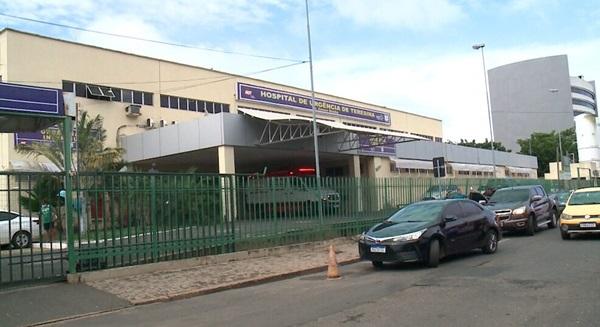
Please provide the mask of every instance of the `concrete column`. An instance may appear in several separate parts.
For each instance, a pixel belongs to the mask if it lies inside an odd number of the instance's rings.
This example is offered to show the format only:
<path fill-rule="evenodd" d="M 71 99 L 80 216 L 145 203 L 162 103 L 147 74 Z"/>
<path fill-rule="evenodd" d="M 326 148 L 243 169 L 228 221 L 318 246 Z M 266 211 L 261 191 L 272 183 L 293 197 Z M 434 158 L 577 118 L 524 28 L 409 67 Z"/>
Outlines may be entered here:
<path fill-rule="evenodd" d="M 219 174 L 235 174 L 235 162 L 234 147 L 230 146 L 218 146 L 218 154 Z"/>
<path fill-rule="evenodd" d="M 221 198 L 222 214 L 224 221 L 233 222 L 237 215 L 236 193 L 235 176 L 220 176 L 221 188 Z M 235 174 L 235 163 L 234 148 L 230 146 L 218 146 L 218 154 L 219 174 Z"/>
<path fill-rule="evenodd" d="M 351 205 L 354 210 L 358 211 L 362 211 L 363 207 L 361 180 L 360 160 L 360 156 L 354 154 L 349 160 L 349 176 L 354 179 L 356 184 L 356 188 L 353 192 L 351 199 L 355 199 Z"/>
<path fill-rule="evenodd" d="M 360 177 L 360 157 L 357 155 L 353 155 L 351 159 L 349 159 L 349 176 L 352 177 Z"/>

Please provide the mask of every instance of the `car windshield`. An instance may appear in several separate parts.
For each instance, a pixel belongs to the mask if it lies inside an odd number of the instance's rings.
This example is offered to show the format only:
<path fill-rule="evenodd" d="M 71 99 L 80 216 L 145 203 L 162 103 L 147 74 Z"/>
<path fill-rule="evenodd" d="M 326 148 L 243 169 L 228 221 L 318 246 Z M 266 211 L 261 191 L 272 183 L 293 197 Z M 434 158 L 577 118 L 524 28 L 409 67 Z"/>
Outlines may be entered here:
<path fill-rule="evenodd" d="M 529 189 L 503 189 L 496 191 L 490 199 L 490 202 L 500 203 L 503 202 L 508 202 L 527 201 L 529 197 Z"/>
<path fill-rule="evenodd" d="M 593 191 L 591 192 L 578 192 L 573 194 L 570 199 L 568 205 L 581 205 L 596 204 L 600 204 L 600 191 Z"/>
<path fill-rule="evenodd" d="M 446 203 L 444 202 L 436 202 L 421 202 L 409 205 L 400 210 L 394 214 L 389 218 L 385 221 L 396 223 L 407 222 L 429 222 L 434 220 L 438 218 Z"/>
<path fill-rule="evenodd" d="M 563 203 L 567 201 L 571 193 L 567 192 L 563 193 L 561 193 L 557 194 L 557 198 L 559 202 Z"/>

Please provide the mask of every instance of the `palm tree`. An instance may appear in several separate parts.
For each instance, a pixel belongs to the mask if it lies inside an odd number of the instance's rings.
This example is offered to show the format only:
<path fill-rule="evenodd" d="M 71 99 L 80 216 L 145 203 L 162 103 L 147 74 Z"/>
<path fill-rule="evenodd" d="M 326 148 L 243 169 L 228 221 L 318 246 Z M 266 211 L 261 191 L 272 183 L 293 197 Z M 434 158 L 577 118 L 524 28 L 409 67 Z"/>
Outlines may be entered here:
<path fill-rule="evenodd" d="M 115 170 L 122 166 L 122 160 L 123 148 L 116 148 L 104 147 L 104 143 L 107 137 L 106 131 L 103 127 L 103 119 L 99 114 L 90 119 L 86 111 L 82 111 L 76 124 L 77 136 L 76 144 L 77 160 L 75 166 L 78 172 L 102 171 L 107 170 Z M 46 142 L 33 143 L 28 146 L 23 146 L 18 149 L 19 153 L 37 158 L 43 156 L 64 171 L 64 162 L 65 158 L 64 149 L 64 130 L 60 129 L 46 129 Z M 87 198 L 96 198 L 100 195 L 93 193 L 88 195 L 85 191 L 81 194 L 78 190 L 77 195 L 78 208 L 83 208 L 79 217 L 79 224 L 87 220 Z M 85 190 L 102 183 L 102 180 L 87 176 L 80 176 L 75 179 L 75 188 L 79 190 Z M 29 194 L 29 197 L 21 199 L 21 203 L 32 203 L 34 208 L 34 202 L 38 200 L 36 194 Z M 60 221 L 63 227 L 65 217 L 63 216 Z M 83 228 L 82 232 L 87 228 Z"/>
<path fill-rule="evenodd" d="M 78 166 L 79 171 L 89 171 L 108 170 L 115 169 L 122 160 L 123 149 L 104 147 L 104 143 L 107 137 L 106 131 L 103 127 L 103 118 L 99 114 L 90 120 L 86 111 L 82 111 L 76 126 L 77 130 L 77 144 L 76 148 L 78 152 Z M 46 129 L 46 134 L 47 142 L 33 143 L 27 146 L 21 146 L 18 151 L 22 153 L 36 158 L 41 156 L 45 157 L 62 170 L 64 170 L 64 152 L 63 141 L 65 138 L 63 134 L 63 129 Z"/>

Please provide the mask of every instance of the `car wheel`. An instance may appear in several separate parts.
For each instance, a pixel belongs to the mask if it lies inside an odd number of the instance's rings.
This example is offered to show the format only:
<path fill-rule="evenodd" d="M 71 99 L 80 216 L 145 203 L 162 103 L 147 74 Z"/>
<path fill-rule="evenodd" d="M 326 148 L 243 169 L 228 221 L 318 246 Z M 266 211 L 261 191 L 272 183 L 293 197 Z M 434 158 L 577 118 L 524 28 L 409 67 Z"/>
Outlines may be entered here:
<path fill-rule="evenodd" d="M 498 233 L 494 230 L 490 230 L 487 232 L 486 239 L 486 244 L 485 246 L 481 248 L 484 253 L 489 254 L 495 253 L 497 249 L 498 245 Z"/>
<path fill-rule="evenodd" d="M 11 244 L 16 248 L 27 248 L 31 246 L 32 242 L 32 238 L 30 234 L 26 231 L 19 231 L 13 235 Z"/>
<path fill-rule="evenodd" d="M 531 236 L 535 235 L 536 229 L 536 221 L 534 216 L 532 215 L 530 215 L 527 224 L 527 229 L 526 231 L 527 235 Z"/>
<path fill-rule="evenodd" d="M 428 267 L 432 267 L 433 268 L 438 266 L 439 264 L 440 252 L 440 247 L 439 240 L 435 239 L 430 242 L 429 247 L 429 252 L 426 264 L 427 264 Z"/>
<path fill-rule="evenodd" d="M 382 268 L 383 266 L 383 262 L 381 261 L 372 261 L 372 263 L 373 267 L 378 268 Z"/>
<path fill-rule="evenodd" d="M 571 238 L 569 233 L 565 232 L 566 231 L 561 231 L 561 238 L 564 240 L 569 240 Z"/>
<path fill-rule="evenodd" d="M 556 227 L 557 227 L 557 214 L 556 210 L 552 210 L 550 220 L 548 224 L 548 228 L 552 229 Z"/>

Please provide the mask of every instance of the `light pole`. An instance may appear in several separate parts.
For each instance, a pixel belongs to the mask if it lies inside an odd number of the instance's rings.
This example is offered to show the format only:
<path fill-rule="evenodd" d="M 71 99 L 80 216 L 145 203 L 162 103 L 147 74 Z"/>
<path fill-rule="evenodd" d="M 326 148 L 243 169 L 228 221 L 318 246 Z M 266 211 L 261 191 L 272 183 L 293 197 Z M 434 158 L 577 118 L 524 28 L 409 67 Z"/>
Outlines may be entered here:
<path fill-rule="evenodd" d="M 492 120 L 492 116 L 490 102 L 488 87 L 488 83 L 487 72 L 485 64 L 484 50 L 485 44 L 481 43 L 479 44 L 475 44 L 471 47 L 475 50 L 481 50 L 484 77 L 485 85 L 484 84 L 486 94 L 486 98 L 488 114 L 488 120 L 490 132 L 491 144 L 492 157 L 493 169 L 494 170 L 493 175 L 496 179 L 496 166 L 494 146 L 494 137 Z"/>
<path fill-rule="evenodd" d="M 312 56 L 311 36 L 310 31 L 309 9 L 308 0 L 305 1 L 308 43 L 309 61 L 310 73 L 311 95 L 312 120 L 313 134 L 315 165 L 316 179 L 317 193 L 319 197 L 317 204 L 318 214 L 319 220 L 321 225 L 323 225 L 323 204 L 321 200 L 321 189 L 320 170 L 319 157 L 318 134 L 318 129 L 316 119 L 316 109 L 314 85 L 313 63 Z"/>
<path fill-rule="evenodd" d="M 557 127 L 558 133 L 558 141 L 560 158 L 558 158 L 562 161 L 563 154 L 562 147 L 561 133 L 560 126 Z M 554 88 L 548 90 L 550 93 L 555 94 L 559 92 L 559 90 Z"/>
<path fill-rule="evenodd" d="M 311 95 L 312 118 L 313 132 L 314 151 L 315 161 L 315 168 L 317 180 L 317 187 L 320 183 L 320 170 L 319 159 L 318 136 L 318 130 L 316 120 L 315 94 L 314 87 L 313 65 L 312 56 L 311 36 L 310 32 L 309 9 L 308 0 L 305 0 L 306 16 L 307 27 L 308 43 L 309 61 L 310 73 Z"/>

